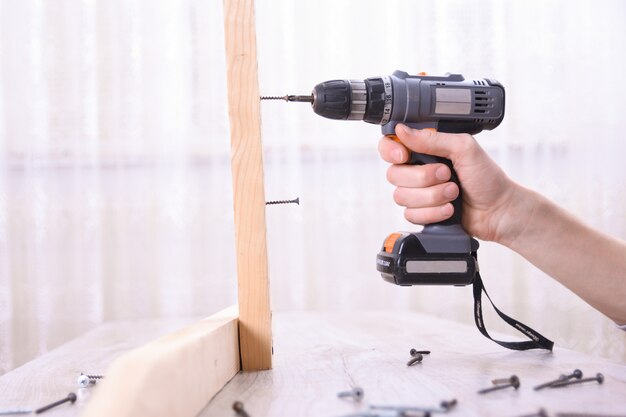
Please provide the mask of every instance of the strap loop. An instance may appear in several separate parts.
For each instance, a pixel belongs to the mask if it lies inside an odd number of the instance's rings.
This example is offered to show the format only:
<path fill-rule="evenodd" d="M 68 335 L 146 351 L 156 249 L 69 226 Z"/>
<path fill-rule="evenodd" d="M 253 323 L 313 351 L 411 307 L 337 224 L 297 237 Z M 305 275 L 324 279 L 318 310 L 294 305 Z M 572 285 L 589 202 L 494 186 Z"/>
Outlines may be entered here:
<path fill-rule="evenodd" d="M 473 285 L 474 305 L 474 313 L 476 325 L 479 331 L 486 337 L 498 344 L 506 348 L 514 350 L 544 349 L 552 351 L 554 342 L 546 338 L 533 329 L 501 312 L 494 304 L 487 292 L 485 288 L 479 272 L 477 272 Z M 482 292 L 484 292 L 497 314 L 508 324 L 525 335 L 530 340 L 521 342 L 508 342 L 496 340 L 490 336 L 485 327 L 482 312 L 482 305 L 481 298 Z M 473 255 L 476 259 L 476 254 L 474 251 Z"/>

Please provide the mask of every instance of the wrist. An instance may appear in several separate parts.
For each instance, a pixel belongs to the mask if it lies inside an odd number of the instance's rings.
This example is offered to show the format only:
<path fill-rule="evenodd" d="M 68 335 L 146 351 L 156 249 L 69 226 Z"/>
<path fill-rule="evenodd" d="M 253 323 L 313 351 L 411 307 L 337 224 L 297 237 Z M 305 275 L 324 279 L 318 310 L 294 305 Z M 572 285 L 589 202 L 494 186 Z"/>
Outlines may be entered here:
<path fill-rule="evenodd" d="M 544 197 L 539 194 L 516 183 L 511 180 L 511 191 L 509 197 L 504 205 L 500 209 L 501 213 L 495 235 L 494 241 L 503 245 L 515 251 L 522 246 L 535 229 L 535 220 L 545 208 L 546 201 Z"/>

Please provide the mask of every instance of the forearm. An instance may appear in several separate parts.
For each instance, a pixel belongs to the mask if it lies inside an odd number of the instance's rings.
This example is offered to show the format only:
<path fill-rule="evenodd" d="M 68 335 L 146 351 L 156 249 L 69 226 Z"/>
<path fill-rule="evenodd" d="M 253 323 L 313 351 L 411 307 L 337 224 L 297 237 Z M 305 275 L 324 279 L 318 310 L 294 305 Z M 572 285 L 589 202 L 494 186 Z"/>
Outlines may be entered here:
<path fill-rule="evenodd" d="M 517 252 L 543 271 L 574 292 L 595 308 L 620 324 L 626 324 L 626 243 L 601 233 L 587 226 L 573 216 L 544 197 L 519 185 L 515 185 L 516 189 L 507 217 L 502 219 L 502 229 L 509 231 L 498 237 L 497 241 Z"/>

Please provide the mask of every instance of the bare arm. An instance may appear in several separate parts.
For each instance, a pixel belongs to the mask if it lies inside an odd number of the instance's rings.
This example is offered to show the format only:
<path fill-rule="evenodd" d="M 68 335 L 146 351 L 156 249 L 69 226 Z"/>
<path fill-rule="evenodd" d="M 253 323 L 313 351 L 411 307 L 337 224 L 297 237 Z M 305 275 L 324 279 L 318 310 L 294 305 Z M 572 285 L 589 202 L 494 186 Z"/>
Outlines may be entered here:
<path fill-rule="evenodd" d="M 379 150 L 383 159 L 393 164 L 388 171 L 388 180 L 397 187 L 393 197 L 398 204 L 405 207 L 405 217 L 413 223 L 424 224 L 446 219 L 452 215 L 451 201 L 459 194 L 455 184 L 449 182 L 450 172 L 444 165 L 413 166 L 401 165 L 408 159 L 408 150 L 446 157 L 452 161 L 463 187 L 463 227 L 471 234 L 481 239 L 494 241 L 504 245 L 519 253 L 532 263 L 578 295 L 591 305 L 619 324 L 626 324 L 626 243 L 601 233 L 587 226 L 570 214 L 541 195 L 514 182 L 498 167 L 471 136 L 405 129 L 400 125 L 395 131 L 403 144 L 384 138 L 380 141 Z"/>
<path fill-rule="evenodd" d="M 590 228 L 572 215 L 542 196 L 515 183 L 516 192 L 510 205 L 510 212 L 503 220 L 501 228 L 503 232 L 499 237 L 498 242 L 519 253 L 536 266 L 571 290 L 595 308 L 619 324 L 626 324 L 626 246 L 624 242 Z"/>

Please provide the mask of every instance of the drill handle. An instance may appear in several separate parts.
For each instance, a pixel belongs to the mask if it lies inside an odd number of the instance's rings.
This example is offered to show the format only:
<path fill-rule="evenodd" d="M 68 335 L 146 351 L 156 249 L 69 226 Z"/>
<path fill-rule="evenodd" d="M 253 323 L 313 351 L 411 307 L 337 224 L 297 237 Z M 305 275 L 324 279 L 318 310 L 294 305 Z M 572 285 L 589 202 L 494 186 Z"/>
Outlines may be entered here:
<path fill-rule="evenodd" d="M 462 192 L 459 180 L 456 172 L 453 167 L 452 163 L 449 159 L 420 153 L 410 152 L 409 159 L 405 164 L 412 165 L 423 165 L 433 163 L 442 163 L 448 166 L 451 172 L 451 177 L 450 181 L 456 183 L 459 188 L 459 194 L 456 199 L 451 202 L 454 208 L 453 216 L 443 221 L 431 224 L 433 225 L 451 225 L 456 224 L 461 225 L 462 217 Z"/>

